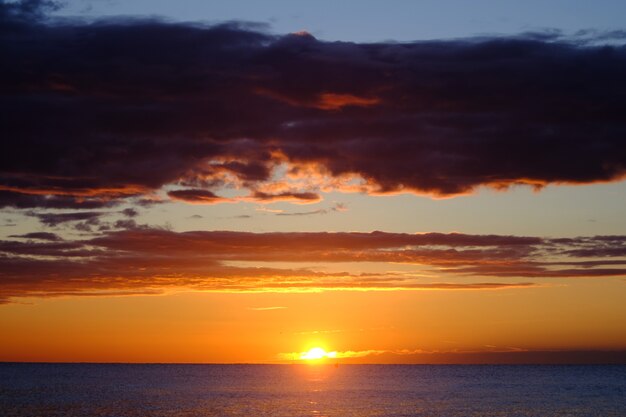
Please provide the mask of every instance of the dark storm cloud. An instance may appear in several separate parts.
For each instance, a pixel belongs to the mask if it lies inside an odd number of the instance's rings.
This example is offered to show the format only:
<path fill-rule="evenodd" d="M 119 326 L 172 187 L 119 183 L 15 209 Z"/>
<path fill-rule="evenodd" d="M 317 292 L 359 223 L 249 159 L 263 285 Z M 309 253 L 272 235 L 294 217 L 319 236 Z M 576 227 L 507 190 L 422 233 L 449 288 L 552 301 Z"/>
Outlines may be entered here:
<path fill-rule="evenodd" d="M 233 181 L 249 189 L 251 198 L 267 201 L 280 196 L 315 200 L 316 190 L 301 188 L 270 192 L 267 185 L 277 182 L 275 167 L 285 163 L 293 169 L 309 166 L 339 189 L 346 185 L 343 178 L 358 177 L 366 191 L 381 193 L 404 191 L 448 195 L 468 192 L 478 186 L 506 187 L 517 183 L 540 187 L 549 183 L 581 184 L 622 179 L 626 164 L 626 76 L 626 50 L 618 33 L 610 34 L 611 46 L 601 46 L 608 34 L 586 33 L 572 40 L 553 33 L 405 43 L 322 42 L 306 34 L 270 35 L 251 25 L 233 23 L 213 26 L 169 23 L 144 19 L 116 19 L 93 22 L 67 21 L 43 23 L 42 6 L 50 3 L 30 0 L 17 3 L 0 2 L 0 45 L 3 57 L 0 67 L 0 120 L 4 144 L 0 174 L 0 205 L 15 207 L 93 207 L 147 194 L 169 183 L 212 192 Z"/>
<path fill-rule="evenodd" d="M 51 236 L 36 234 L 17 236 L 30 239 L 25 241 L 0 241 L 0 299 L 7 301 L 14 297 L 93 294 L 97 291 L 119 293 L 161 292 L 174 289 L 241 292 L 258 291 L 356 290 L 413 290 L 417 289 L 482 290 L 531 287 L 538 284 L 526 281 L 542 278 L 590 278 L 626 276 L 626 258 L 616 259 L 612 252 L 605 254 L 608 249 L 621 249 L 626 241 L 624 236 L 605 236 L 564 239 L 544 239 L 536 237 L 429 233 L 417 234 L 375 232 L 369 233 L 346 232 L 342 233 L 257 233 L 214 231 L 177 232 L 138 226 L 131 220 L 123 220 L 131 223 L 115 226 L 126 230 L 110 231 L 85 240 L 53 240 Z M 415 273 L 382 272 L 376 273 L 330 272 L 305 266 L 313 263 L 373 263 L 415 265 Z M 447 278 L 453 282 L 428 283 L 419 278 L 425 272 Z M 595 247 L 604 251 L 593 254 L 573 252 L 575 247 L 591 250 Z M 303 268 L 285 267 L 285 263 L 302 264 Z"/>

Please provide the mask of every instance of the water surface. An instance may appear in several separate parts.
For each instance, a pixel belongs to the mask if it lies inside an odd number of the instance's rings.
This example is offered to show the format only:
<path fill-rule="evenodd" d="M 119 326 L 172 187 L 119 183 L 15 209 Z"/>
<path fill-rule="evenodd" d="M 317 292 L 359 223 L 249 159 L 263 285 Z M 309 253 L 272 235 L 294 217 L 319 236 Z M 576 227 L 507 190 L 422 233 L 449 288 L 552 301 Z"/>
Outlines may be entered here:
<path fill-rule="evenodd" d="M 339 417 L 404 416 L 477 417 L 542 416 L 626 417 L 626 366 L 424 365 L 342 365 L 337 368 L 331 365 L 141 365 L 119 364 L 0 364 L 0 414 L 4 417 L 62 416 L 66 417 L 109 416 L 113 417 L 142 416 L 331 416 Z"/>

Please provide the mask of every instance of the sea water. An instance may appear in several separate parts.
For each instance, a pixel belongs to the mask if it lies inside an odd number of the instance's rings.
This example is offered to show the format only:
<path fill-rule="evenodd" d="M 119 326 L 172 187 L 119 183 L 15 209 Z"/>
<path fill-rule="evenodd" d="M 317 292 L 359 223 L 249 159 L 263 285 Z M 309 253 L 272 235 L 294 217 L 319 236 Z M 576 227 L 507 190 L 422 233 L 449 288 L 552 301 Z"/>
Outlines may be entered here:
<path fill-rule="evenodd" d="M 365 416 L 426 416 L 459 417 L 547 416 L 626 417 L 626 366 L 428 365 L 268 365 L 147 365 L 121 364 L 18 364 L 0 363 L 0 416 L 39 417 L 142 416 L 334 416 L 338 417 Z"/>

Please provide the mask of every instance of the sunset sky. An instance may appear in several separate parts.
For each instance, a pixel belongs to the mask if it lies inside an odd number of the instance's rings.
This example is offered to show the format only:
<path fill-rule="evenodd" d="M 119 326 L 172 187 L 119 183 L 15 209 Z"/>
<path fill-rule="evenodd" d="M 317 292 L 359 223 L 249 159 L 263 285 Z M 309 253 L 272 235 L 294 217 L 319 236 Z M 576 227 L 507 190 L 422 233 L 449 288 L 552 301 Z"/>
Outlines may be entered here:
<path fill-rule="evenodd" d="M 0 361 L 289 363 L 315 347 L 334 353 L 328 360 L 349 363 L 599 362 L 626 359 L 626 58 L 625 1 L 316 1 L 224 1 L 73 0 L 63 1 L 0 1 L 1 94 L 0 235 Z"/>

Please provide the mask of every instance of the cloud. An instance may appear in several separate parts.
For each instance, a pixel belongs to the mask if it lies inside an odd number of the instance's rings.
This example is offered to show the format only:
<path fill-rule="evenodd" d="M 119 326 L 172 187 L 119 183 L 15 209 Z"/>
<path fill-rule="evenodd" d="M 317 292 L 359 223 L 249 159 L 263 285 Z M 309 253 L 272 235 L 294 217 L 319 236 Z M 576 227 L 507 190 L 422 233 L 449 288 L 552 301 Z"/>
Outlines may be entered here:
<path fill-rule="evenodd" d="M 62 241 L 60 242 L 55 241 L 43 243 L 37 242 L 0 241 L 0 252 L 5 253 L 4 258 L 1 258 L 3 266 L 7 266 L 12 265 L 16 262 L 27 262 L 32 259 L 33 256 L 44 257 L 71 258 L 94 256 L 102 253 L 102 250 L 93 249 L 89 249 L 79 242 Z M 49 270 L 48 273 L 58 275 L 58 271 Z M 16 256 L 27 256 L 23 258 L 16 258 Z M 53 262 L 49 263 L 53 268 Z"/>
<path fill-rule="evenodd" d="M 348 210 L 345 205 L 341 203 L 338 203 L 333 206 L 327 209 L 320 209 L 308 211 L 300 212 L 279 212 L 274 214 L 277 216 L 304 216 L 320 214 L 327 214 L 331 212 L 343 212 Z"/>
<path fill-rule="evenodd" d="M 261 202 L 289 201 L 308 204 L 309 203 L 315 203 L 320 201 L 321 197 L 317 193 L 309 192 L 283 192 L 272 194 L 259 191 L 255 191 L 251 196 L 252 199 Z"/>
<path fill-rule="evenodd" d="M 299 101 L 286 95 L 282 95 L 279 93 L 260 88 L 255 91 L 258 94 L 269 97 L 276 100 L 284 102 L 292 106 L 310 107 L 325 110 L 338 110 L 348 106 L 365 107 L 373 106 L 379 103 L 379 99 L 375 97 L 371 98 L 358 96 L 350 94 L 340 94 L 324 92 L 319 94 L 311 100 L 303 101 Z"/>
<path fill-rule="evenodd" d="M 51 213 L 43 213 L 29 212 L 28 215 L 38 218 L 40 222 L 48 226 L 56 226 L 63 223 L 79 221 L 85 221 L 89 225 L 98 225 L 98 218 L 104 214 L 103 212 L 83 211 L 81 212 Z"/>
<path fill-rule="evenodd" d="M 327 214 L 329 210 L 323 209 L 319 209 L 315 210 L 302 212 L 287 212 L 277 213 L 274 215 L 279 216 L 305 216 L 319 214 Z"/>
<path fill-rule="evenodd" d="M 127 208 L 121 211 L 121 213 L 125 216 L 132 218 L 133 218 L 139 215 L 139 213 L 136 209 L 132 208 Z"/>
<path fill-rule="evenodd" d="M 126 219 L 124 220 L 117 220 L 113 225 L 114 228 L 121 229 L 135 229 L 139 227 L 135 220 L 131 219 Z"/>
<path fill-rule="evenodd" d="M 589 350 L 585 351 L 575 350 L 534 350 L 511 347 L 484 346 L 471 350 L 434 350 L 412 349 L 374 349 L 354 351 L 350 350 L 332 352 L 327 360 L 340 363 L 421 364 L 559 364 L 569 365 L 574 364 L 623 364 L 626 360 L 626 350 Z M 305 352 L 288 352 L 276 354 L 277 361 L 290 361 L 299 360 Z"/>
<path fill-rule="evenodd" d="M 626 51 L 621 33 L 586 33 L 570 38 L 554 33 L 397 43 L 327 42 L 296 34 L 274 35 L 242 23 L 206 25 L 119 18 L 93 22 L 76 20 L 46 21 L 43 12 L 50 2 L 26 1 L 2 4 L 0 11 L 0 46 L 6 66 L 0 69 L 3 151 L 0 173 L 0 205 L 19 208 L 99 208 L 152 195 L 165 187 L 184 187 L 169 196 L 193 203 L 221 202 L 216 196 L 223 187 L 236 186 L 249 190 L 250 198 L 262 201 L 318 201 L 321 190 L 357 190 L 377 194 L 407 192 L 446 196 L 468 193 L 481 185 L 502 189 L 519 183 L 539 188 L 549 184 L 584 184 L 621 180 L 626 172 L 625 123 L 622 110 L 626 107 Z M 293 172 L 308 166 L 316 173 L 286 191 L 269 193 L 272 184 L 286 181 L 283 172 Z"/>
<path fill-rule="evenodd" d="M 180 190 L 168 191 L 168 196 L 172 199 L 194 204 L 214 204 L 229 201 L 229 199 L 219 196 L 210 191 L 201 189 L 184 189 Z"/>
<path fill-rule="evenodd" d="M 7 2 L 3 1 L 0 5 L 0 20 L 4 23 L 13 23 L 17 25 L 19 23 L 39 20 L 44 18 L 46 12 L 57 10 L 61 7 L 61 2 L 50 0 L 21 0 L 23 1 Z"/>
<path fill-rule="evenodd" d="M 139 214 L 135 209 L 128 208 L 118 212 L 84 211 L 70 212 L 42 212 L 28 211 L 24 213 L 29 216 L 35 217 L 46 226 L 52 227 L 65 226 L 69 226 L 78 231 L 92 233 L 95 227 L 100 231 L 107 231 L 113 229 L 131 229 L 143 227 L 136 222 L 134 218 Z M 102 220 L 108 215 L 117 213 L 122 214 L 125 218 L 114 221 L 106 221 Z M 30 233 L 24 236 L 30 236 L 34 238 L 35 235 L 53 235 L 50 233 Z"/>
<path fill-rule="evenodd" d="M 9 207 L 20 209 L 40 208 L 55 209 L 96 209 L 114 206 L 119 203 L 114 200 L 99 198 L 84 198 L 53 195 L 54 191 L 46 195 L 35 195 L 9 191 L 4 191 L 0 190 L 0 208 Z"/>
<path fill-rule="evenodd" d="M 177 232 L 132 224 L 124 230 L 108 231 L 89 239 L 57 241 L 46 235 L 22 235 L 19 241 L 0 241 L 0 297 L 6 300 L 16 297 L 49 296 L 114 291 L 143 291 L 164 292 L 182 289 L 191 290 L 236 292 L 299 292 L 341 290 L 362 291 L 418 290 L 500 290 L 530 288 L 538 285 L 534 279 L 626 276 L 626 259 L 613 256 L 614 252 L 626 245 L 625 236 L 604 236 L 557 239 L 517 236 L 428 233 L 417 234 L 374 232 L 369 233 L 349 232 L 333 233 L 313 232 L 263 233 L 216 231 Z M 380 272 L 367 274 L 351 271 L 327 272 L 307 265 L 341 263 L 380 263 L 395 271 L 393 264 L 413 265 L 417 269 L 401 272 Z M 591 250 L 597 247 L 592 258 L 571 248 Z M 429 277 L 437 277 L 439 282 L 423 281 L 424 273 Z"/>
<path fill-rule="evenodd" d="M 320 259 L 318 252 L 339 252 L 346 251 L 359 254 L 369 250 L 383 250 L 400 248 L 404 254 L 408 247 L 421 247 L 425 250 L 436 251 L 439 245 L 446 249 L 463 247 L 488 247 L 491 251 L 487 253 L 499 257 L 523 256 L 532 246 L 546 243 L 544 239 L 536 237 L 492 235 L 474 235 L 455 233 L 424 233 L 420 234 L 376 232 L 367 233 L 353 232 L 317 232 L 257 233 L 226 231 L 194 231 L 178 233 L 159 229 L 144 229 L 139 231 L 111 233 L 91 240 L 91 244 L 115 250 L 137 250 L 149 253 L 192 253 L 209 249 L 215 254 L 226 253 L 237 256 L 239 260 L 260 260 L 257 255 L 268 261 L 276 254 L 291 256 L 295 259 L 309 259 L 307 253 L 313 254 L 311 259 Z M 482 252 L 478 249 L 472 248 L 472 258 L 479 256 Z M 408 252 L 409 255 L 422 255 L 424 252 Z M 444 251 L 449 254 L 454 252 Z"/>
<path fill-rule="evenodd" d="M 335 351 L 327 352 L 324 359 L 337 359 L 358 358 L 362 358 L 370 356 L 377 356 L 385 354 L 400 355 L 412 355 L 428 353 L 420 349 L 414 350 L 405 349 L 395 350 L 384 350 L 370 349 L 368 350 L 354 351 L 350 350 L 346 351 Z M 307 360 L 307 352 L 288 352 L 286 353 L 279 353 L 276 357 L 280 360 L 287 361 L 291 361 L 295 359 L 302 360 Z"/>
<path fill-rule="evenodd" d="M 11 235 L 8 237 L 17 238 L 33 239 L 40 240 L 55 241 L 59 241 L 63 239 L 59 237 L 59 236 L 53 233 L 45 232 L 30 232 L 32 233 L 28 233 L 20 235 Z"/>

